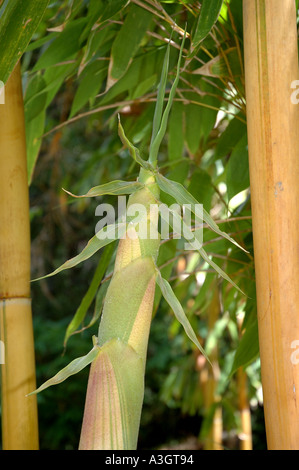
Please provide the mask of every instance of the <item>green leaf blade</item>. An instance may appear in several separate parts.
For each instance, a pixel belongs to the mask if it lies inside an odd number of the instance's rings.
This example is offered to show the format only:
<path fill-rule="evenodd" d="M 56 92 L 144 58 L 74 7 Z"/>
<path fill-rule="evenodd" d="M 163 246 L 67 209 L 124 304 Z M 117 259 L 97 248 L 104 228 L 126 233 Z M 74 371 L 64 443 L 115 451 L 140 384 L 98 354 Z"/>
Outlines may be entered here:
<path fill-rule="evenodd" d="M 191 340 L 197 347 L 206 358 L 210 362 L 208 357 L 207 357 L 206 353 L 200 344 L 194 331 L 181 305 L 179 301 L 175 295 L 168 281 L 163 279 L 159 270 L 156 278 L 156 282 L 161 290 L 163 296 L 173 311 L 177 319 L 183 327 L 187 335 Z"/>
<path fill-rule="evenodd" d="M 209 33 L 216 22 L 220 13 L 223 1 L 224 0 L 203 0 L 201 10 L 193 36 L 192 45 L 193 53 L 192 55 L 196 53 L 197 49 L 200 44 L 206 37 Z"/>
<path fill-rule="evenodd" d="M 194 198 L 182 184 L 168 179 L 159 173 L 157 173 L 156 178 L 157 183 L 161 190 L 171 196 L 176 200 L 178 204 L 182 205 L 191 204 L 191 210 L 194 211 L 194 207 L 200 203 Z M 246 250 L 242 247 L 233 239 L 226 233 L 220 230 L 218 226 L 208 212 L 203 208 L 203 221 L 207 223 L 213 231 L 214 231 L 219 235 L 225 238 L 237 246 L 241 249 L 246 252 Z"/>
<path fill-rule="evenodd" d="M 4 0 L 0 9 L 0 42 L 1 46 L 0 65 L 0 80 L 6 83 L 12 71 L 26 49 L 37 27 L 41 20 L 50 0 L 27 0 L 24 2 L 17 0 Z"/>
<path fill-rule="evenodd" d="M 119 180 L 116 180 L 111 182 L 91 188 L 86 194 L 82 195 L 76 195 L 64 189 L 65 192 L 73 197 L 77 198 L 88 197 L 97 197 L 105 195 L 129 195 L 140 189 L 144 188 L 144 185 L 136 181 L 132 182 L 128 182 Z"/>
<path fill-rule="evenodd" d="M 97 292 L 99 286 L 102 280 L 111 258 L 112 254 L 114 250 L 114 246 L 115 245 L 111 244 L 106 247 L 104 252 L 101 257 L 89 287 L 80 304 L 73 318 L 69 324 L 67 328 L 64 340 L 64 347 L 71 335 L 73 335 L 86 317 L 87 311 L 91 304 Z"/>
<path fill-rule="evenodd" d="M 50 379 L 48 380 L 34 391 L 28 394 L 28 396 L 39 393 L 40 392 L 51 386 L 56 385 L 64 381 L 71 376 L 76 374 L 92 362 L 100 353 L 100 349 L 98 346 L 94 346 L 92 350 L 86 355 L 75 359 Z"/>
<path fill-rule="evenodd" d="M 70 269 L 76 266 L 80 263 L 88 259 L 96 253 L 96 252 L 116 239 L 121 237 L 125 234 L 126 226 L 125 222 L 118 224 L 113 224 L 105 227 L 101 230 L 92 238 L 89 241 L 83 250 L 79 254 L 72 258 L 68 260 L 59 267 L 52 272 L 46 275 L 33 280 L 36 281 L 50 277 L 55 275 L 66 269 Z"/>

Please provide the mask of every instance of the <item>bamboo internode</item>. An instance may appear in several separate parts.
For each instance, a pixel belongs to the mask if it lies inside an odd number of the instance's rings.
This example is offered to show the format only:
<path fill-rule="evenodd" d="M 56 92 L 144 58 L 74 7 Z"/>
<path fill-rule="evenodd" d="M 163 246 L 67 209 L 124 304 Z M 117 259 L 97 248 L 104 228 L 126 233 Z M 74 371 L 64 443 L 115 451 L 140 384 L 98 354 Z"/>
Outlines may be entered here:
<path fill-rule="evenodd" d="M 0 105 L 0 264 L 0 331 L 5 353 L 5 360 L 1 367 L 2 429 L 3 442 L 2 447 L 7 450 L 26 450 L 38 448 L 37 406 L 35 396 L 26 397 L 27 394 L 35 388 L 35 366 L 30 291 L 30 232 L 25 130 L 20 67 L 18 63 L 5 87 L 5 104 Z"/>
<path fill-rule="evenodd" d="M 298 240 L 299 226 L 298 202 L 299 198 L 299 135 L 298 131 L 299 113 L 299 105 L 292 102 L 292 83 L 298 79 L 298 63 L 295 0 L 257 0 L 243 2 L 245 60 L 245 70 L 250 178 L 252 204 L 254 248 L 256 276 L 259 332 L 262 379 L 268 449 L 299 449 L 299 365 L 292 358 L 294 342 L 299 340 L 299 246 Z"/>

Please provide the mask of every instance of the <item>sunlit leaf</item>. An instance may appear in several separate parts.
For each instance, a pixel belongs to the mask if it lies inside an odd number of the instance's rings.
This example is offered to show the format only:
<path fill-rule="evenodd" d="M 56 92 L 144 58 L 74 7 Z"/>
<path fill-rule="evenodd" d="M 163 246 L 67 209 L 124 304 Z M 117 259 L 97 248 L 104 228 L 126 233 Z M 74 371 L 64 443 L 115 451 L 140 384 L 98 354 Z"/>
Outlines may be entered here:
<path fill-rule="evenodd" d="M 179 205 L 191 204 L 191 209 L 193 212 L 196 205 L 200 204 L 188 191 L 183 185 L 177 182 L 168 179 L 159 173 L 157 173 L 156 178 L 157 183 L 161 190 L 172 196 L 176 200 Z M 226 233 L 220 230 L 218 226 L 213 219 L 203 207 L 203 221 L 209 225 L 211 229 L 221 236 L 225 238 L 237 246 L 244 251 L 247 251 L 242 247 L 233 239 Z"/>
<path fill-rule="evenodd" d="M 91 188 L 86 194 L 82 195 L 75 195 L 68 191 L 64 189 L 65 192 L 72 196 L 76 198 L 87 197 L 95 197 L 105 195 L 124 195 L 131 194 L 137 190 L 145 186 L 137 181 L 129 182 L 117 180 L 101 185 Z"/>
<path fill-rule="evenodd" d="M 80 254 L 68 260 L 64 263 L 58 268 L 49 274 L 33 280 L 36 281 L 50 277 L 55 275 L 59 273 L 64 270 L 72 268 L 76 266 L 80 263 L 86 260 L 95 254 L 99 250 L 110 243 L 117 238 L 121 237 L 125 234 L 126 226 L 125 222 L 119 224 L 115 224 L 105 227 L 96 234 L 87 244 Z"/>
<path fill-rule="evenodd" d="M 92 362 L 100 353 L 100 349 L 98 346 L 94 346 L 92 350 L 86 355 L 75 359 L 60 371 L 54 376 L 28 395 L 32 395 L 40 392 L 51 386 L 56 385 L 62 382 L 71 376 L 76 374 Z"/>
<path fill-rule="evenodd" d="M 179 80 L 180 72 L 180 67 L 185 40 L 186 32 L 185 33 L 181 44 L 179 56 L 177 64 L 177 69 L 175 79 L 170 90 L 166 107 L 161 118 L 161 122 L 159 130 L 155 129 L 156 133 L 150 146 L 149 156 L 149 160 L 155 167 L 157 162 L 158 151 L 166 131 L 168 119 L 172 104 L 176 91 Z M 158 119 L 161 113 L 164 96 L 159 96 L 160 103 L 157 102 L 158 110 Z"/>
<path fill-rule="evenodd" d="M 163 278 L 158 270 L 156 281 L 161 290 L 163 296 L 173 311 L 177 319 L 183 327 L 187 335 L 196 346 L 207 359 L 209 362 L 209 359 L 206 354 L 204 350 L 200 344 L 194 331 L 179 301 L 175 295 L 168 281 Z"/>

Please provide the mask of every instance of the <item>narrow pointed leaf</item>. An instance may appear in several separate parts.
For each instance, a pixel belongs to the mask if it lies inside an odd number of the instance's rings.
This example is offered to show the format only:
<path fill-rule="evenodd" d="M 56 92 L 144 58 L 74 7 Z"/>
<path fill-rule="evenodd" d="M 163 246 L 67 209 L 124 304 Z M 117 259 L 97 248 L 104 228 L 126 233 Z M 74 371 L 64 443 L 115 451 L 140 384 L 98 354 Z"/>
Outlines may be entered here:
<path fill-rule="evenodd" d="M 169 58 L 170 52 L 170 43 L 168 43 L 164 59 L 162 71 L 160 80 L 159 84 L 157 97 L 153 122 L 153 130 L 152 132 L 151 145 L 154 140 L 158 132 L 160 125 L 163 111 L 163 107 L 165 94 L 166 85 L 168 76 Z"/>
<path fill-rule="evenodd" d="M 179 301 L 175 295 L 168 281 L 163 279 L 159 270 L 156 279 L 156 281 L 161 290 L 163 296 L 173 311 L 177 319 L 183 327 L 187 335 L 191 340 L 198 348 L 201 352 L 207 359 L 210 362 L 204 350 L 200 344 L 194 331 L 181 305 Z"/>
<path fill-rule="evenodd" d="M 242 72 L 238 52 L 236 47 L 227 49 L 223 53 L 223 55 L 218 55 L 209 61 L 199 68 L 193 71 L 192 73 L 206 76 L 215 77 L 230 77 L 232 74 L 234 77 L 242 75 Z"/>
<path fill-rule="evenodd" d="M 234 283 L 230 277 L 211 259 L 210 258 L 203 248 L 202 248 L 198 250 L 202 257 L 210 266 L 214 268 L 217 273 L 224 279 L 226 280 L 234 286 L 238 291 L 244 295 L 245 295 L 243 291 L 238 287 L 236 283 Z"/>
<path fill-rule="evenodd" d="M 222 6 L 223 0 L 203 0 L 201 8 L 199 17 L 194 31 L 192 41 L 192 52 L 190 56 L 191 58 L 195 55 L 200 44 L 206 37 L 209 33 L 216 22 L 218 18 Z"/>
<path fill-rule="evenodd" d="M 113 244 L 109 244 L 106 248 L 101 257 L 89 287 L 80 304 L 73 318 L 69 324 L 67 328 L 64 341 L 65 346 L 70 336 L 78 329 L 80 325 L 83 321 L 91 304 L 95 297 L 100 284 L 102 280 L 109 263 L 114 250 Z"/>
<path fill-rule="evenodd" d="M 259 353 L 258 327 L 257 318 L 247 326 L 245 331 L 241 339 L 235 354 L 234 360 L 230 374 L 230 378 L 241 366 L 245 368 L 250 364 L 258 357 Z"/>
<path fill-rule="evenodd" d="M 75 359 L 64 368 L 34 391 L 27 395 L 32 395 L 40 392 L 51 386 L 56 385 L 62 382 L 71 376 L 76 374 L 79 372 L 93 361 L 101 351 L 98 346 L 94 346 L 92 350 L 86 355 Z"/>
<path fill-rule="evenodd" d="M 132 4 L 118 33 L 117 34 L 112 46 L 106 89 L 107 90 L 115 84 L 118 80 L 122 78 L 131 63 L 148 28 L 153 18 L 151 13 L 147 9 L 141 8 L 139 6 Z"/>
<path fill-rule="evenodd" d="M 169 95 L 167 104 L 162 117 L 161 122 L 160 128 L 155 137 L 151 145 L 149 155 L 149 160 L 155 167 L 156 165 L 159 148 L 164 136 L 166 131 L 169 114 L 171 109 L 177 86 L 179 81 L 180 71 L 180 67 L 182 55 L 186 34 L 186 31 L 185 33 L 182 42 L 180 50 L 177 68 L 176 76 L 171 88 Z M 165 97 L 158 97 L 161 101 L 158 106 L 162 106 L 162 100 Z"/>
<path fill-rule="evenodd" d="M 0 65 L 0 80 L 5 83 L 9 77 L 16 64 L 20 59 L 22 55 L 29 43 L 36 29 L 42 18 L 48 4 L 50 0 L 27 0 L 23 2 L 18 0 L 5 0 L 0 2 L 0 42 L 1 46 Z"/>
<path fill-rule="evenodd" d="M 129 151 L 131 156 L 139 165 L 145 169 L 149 170 L 153 170 L 153 168 L 151 164 L 143 160 L 139 153 L 139 151 L 129 140 L 126 136 L 123 127 L 122 127 L 119 115 L 118 116 L 118 130 L 119 136 L 122 142 L 126 147 Z"/>
<path fill-rule="evenodd" d="M 161 174 L 157 173 L 156 178 L 157 183 L 161 190 L 166 193 L 174 197 L 178 204 L 182 205 L 187 204 L 191 204 L 191 210 L 194 211 L 195 205 L 200 204 L 188 191 L 183 185 L 177 182 L 170 180 L 166 178 Z M 214 231 L 219 235 L 225 238 L 237 246 L 244 251 L 248 252 L 226 233 L 220 230 L 218 226 L 208 212 L 203 208 L 203 221 L 207 223 L 213 231 Z"/>
<path fill-rule="evenodd" d="M 125 222 L 120 224 L 110 225 L 107 227 L 105 227 L 101 230 L 90 240 L 81 253 L 74 257 L 68 260 L 58 268 L 49 274 L 33 280 L 36 281 L 53 276 L 59 273 L 64 270 L 72 268 L 94 255 L 96 252 L 116 239 L 116 233 L 118 238 L 122 237 L 125 234 L 126 226 Z M 105 234 L 105 239 L 98 238 L 101 234 Z"/>
<path fill-rule="evenodd" d="M 136 181 L 130 182 L 123 181 L 117 180 L 102 185 L 96 186 L 90 189 L 86 194 L 82 195 L 76 195 L 64 189 L 65 192 L 72 196 L 77 198 L 88 197 L 96 197 L 106 195 L 122 195 L 131 194 L 137 190 L 142 188 L 143 186 L 142 184 Z"/>
<path fill-rule="evenodd" d="M 171 217 L 168 217 L 167 220 L 173 228 L 178 226 L 182 226 L 184 235 L 188 238 L 188 243 L 194 251 L 198 251 L 204 260 L 213 267 L 218 274 L 230 283 L 240 292 L 245 295 L 243 292 L 231 279 L 213 260 L 211 260 L 205 251 L 202 247 L 201 241 L 197 238 L 196 233 L 191 231 L 191 230 L 184 221 L 182 217 L 175 211 L 170 209 L 165 206 L 169 213 L 173 216 L 174 222 L 172 222 Z M 161 213 L 161 217 L 165 219 L 165 215 L 163 211 Z"/>

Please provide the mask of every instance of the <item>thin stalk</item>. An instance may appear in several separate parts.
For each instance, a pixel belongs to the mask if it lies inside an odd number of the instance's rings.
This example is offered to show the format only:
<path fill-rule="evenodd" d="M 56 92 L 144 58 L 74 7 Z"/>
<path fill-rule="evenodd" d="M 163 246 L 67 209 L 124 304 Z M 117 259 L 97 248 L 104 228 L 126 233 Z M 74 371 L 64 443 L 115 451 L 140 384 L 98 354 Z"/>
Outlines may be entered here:
<path fill-rule="evenodd" d="M 5 363 L 1 365 L 2 430 L 3 441 L 2 448 L 8 450 L 33 450 L 38 449 L 38 437 L 37 404 L 35 396 L 25 397 L 29 392 L 35 389 L 35 364 L 31 307 L 30 290 L 30 239 L 29 206 L 24 117 L 20 68 L 19 63 L 12 73 L 5 87 L 5 104 L 0 106 L 0 266 L 0 325 L 1 339 L 5 352 Z"/>
<path fill-rule="evenodd" d="M 239 433 L 240 445 L 240 450 L 252 450 L 252 437 L 251 414 L 248 398 L 248 384 L 247 375 L 243 367 L 240 367 L 237 372 L 238 394 L 239 403 L 239 407 L 241 426 L 241 432 Z"/>
<path fill-rule="evenodd" d="M 298 65 L 296 8 L 294 0 L 257 0 L 243 2 L 243 10 L 248 140 L 253 230 L 261 368 L 267 441 L 268 449 L 299 449 L 299 378 L 297 361 L 293 354 L 299 338 L 299 247 L 298 243 L 299 223 L 298 203 L 299 199 L 299 135 L 298 131 L 299 113 L 299 106 L 291 101 L 291 85 L 294 80 L 298 80 Z"/>
<path fill-rule="evenodd" d="M 202 371 L 200 377 L 203 389 L 205 411 L 208 413 L 212 406 L 215 406 L 219 402 L 220 398 L 217 394 L 217 389 L 220 373 L 218 359 L 218 348 L 216 344 L 209 355 L 213 368 L 207 363 L 204 371 Z M 219 404 L 215 409 L 210 430 L 204 441 L 204 450 L 223 450 L 222 441 L 223 424 L 222 419 L 222 409 Z M 216 282 L 214 282 L 213 289 L 213 294 L 208 313 L 208 331 L 212 331 L 215 326 L 215 324 L 219 318 L 220 311 L 219 292 Z"/>

